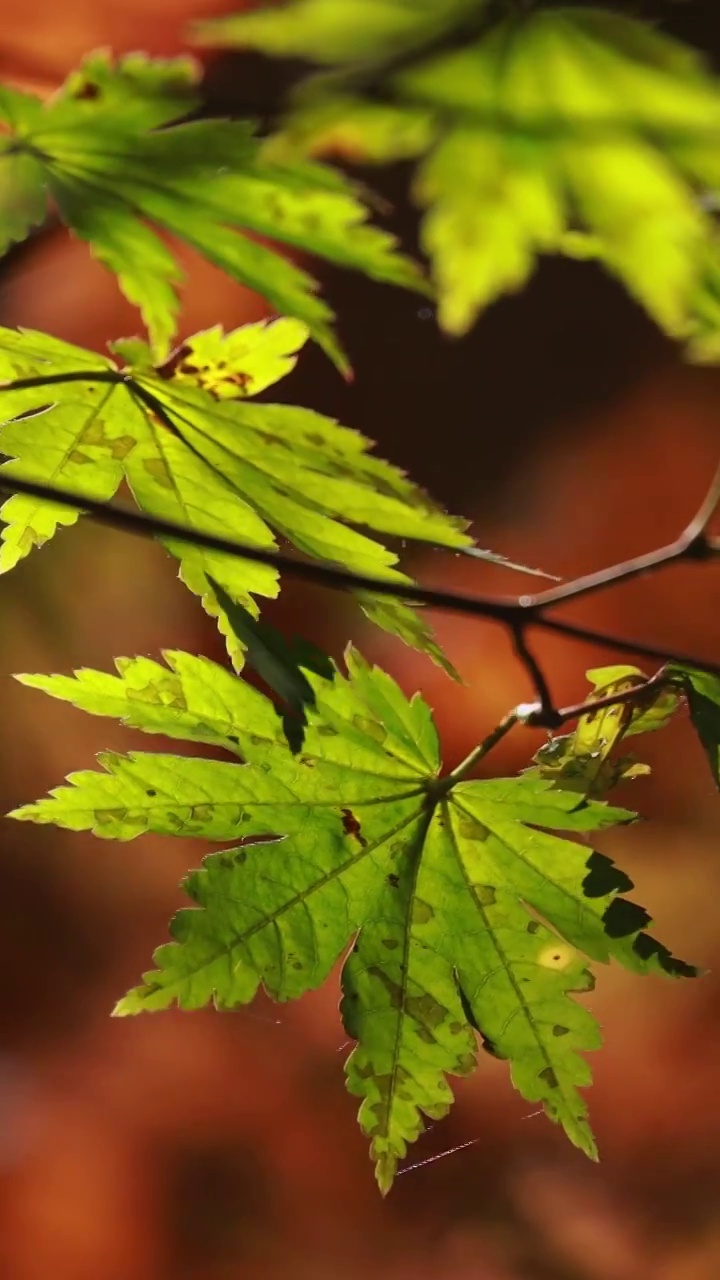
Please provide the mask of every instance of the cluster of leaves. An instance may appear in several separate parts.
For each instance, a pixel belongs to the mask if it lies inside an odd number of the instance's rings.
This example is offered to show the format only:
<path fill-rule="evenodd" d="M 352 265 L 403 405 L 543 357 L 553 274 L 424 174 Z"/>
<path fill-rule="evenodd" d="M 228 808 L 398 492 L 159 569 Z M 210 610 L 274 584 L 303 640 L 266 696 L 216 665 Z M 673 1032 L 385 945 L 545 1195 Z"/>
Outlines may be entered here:
<path fill-rule="evenodd" d="M 524 6 L 506 16 L 486 0 L 366 0 L 287 0 L 281 4 L 202 25 L 200 35 L 210 43 L 249 46 L 277 55 L 293 55 L 333 67 L 306 79 L 295 96 L 283 136 L 267 152 L 276 156 L 333 152 L 366 163 L 418 157 L 412 195 L 425 212 L 420 240 L 432 263 L 441 323 L 450 333 L 465 333 L 481 309 L 499 295 L 524 286 L 539 254 L 556 253 L 597 259 L 615 274 L 668 333 L 688 342 L 695 357 L 716 358 L 720 309 L 720 257 L 716 218 L 708 199 L 720 182 L 717 141 L 720 134 L 720 83 L 690 49 L 633 17 L 585 6 Z"/>
<path fill-rule="evenodd" d="M 104 356 L 34 332 L 0 329 L 0 448 L 7 458 L 0 484 L 27 481 L 78 499 L 76 507 L 16 494 L 4 504 L 0 572 L 7 571 L 81 514 L 82 499 L 105 502 L 126 482 L 143 513 L 184 527 L 187 539 L 164 538 L 184 581 L 218 620 L 237 670 L 248 658 L 272 696 L 205 658 L 178 652 L 116 661 L 117 671 L 18 678 L 94 715 L 112 716 L 137 729 L 225 750 L 233 760 L 146 753 L 100 755 L 101 771 L 85 771 L 13 817 L 124 840 L 143 834 L 192 835 L 224 845 L 183 883 L 193 906 L 178 913 L 150 971 L 116 1012 L 246 1004 L 260 987 L 284 1001 L 321 984 L 343 953 L 341 1014 L 354 1047 L 346 1069 L 384 1192 L 424 1119 L 444 1115 L 452 1099 L 447 1077 L 472 1071 L 478 1045 L 508 1062 L 515 1087 L 547 1112 L 590 1157 L 596 1153 L 580 1089 L 591 1079 L 582 1052 L 599 1044 L 599 1027 L 575 996 L 593 987 L 589 963 L 616 960 L 634 972 L 690 977 L 697 971 L 647 934 L 648 913 L 624 897 L 632 883 L 606 856 L 573 839 L 635 818 L 605 799 L 612 788 L 648 772 L 646 765 L 618 752 L 627 737 L 662 728 L 685 701 L 720 787 L 720 679 L 672 663 L 650 683 L 635 667 L 591 671 L 588 707 L 572 733 L 551 739 L 519 778 L 470 780 L 497 730 L 453 773 L 443 773 L 431 710 L 349 649 L 346 675 L 311 645 L 282 638 L 258 616 L 258 600 L 279 590 L 276 568 L 193 544 L 192 533 L 218 534 L 270 553 L 283 538 L 307 557 L 394 583 L 408 583 L 387 540 L 408 538 L 478 555 L 461 520 L 446 515 L 400 471 L 371 453 L 365 438 L 312 410 L 252 400 L 291 370 L 309 335 L 346 371 L 329 310 L 306 273 L 255 237 L 264 236 L 390 283 L 428 292 L 422 273 L 367 216 L 359 190 L 312 157 L 332 150 L 361 161 L 419 160 L 414 187 L 444 328 L 461 334 L 489 301 L 524 284 L 541 252 L 596 257 L 620 277 L 663 327 L 705 358 L 718 355 L 720 279 L 716 225 L 706 198 L 720 178 L 714 141 L 720 126 L 719 85 L 690 51 L 633 19 L 580 6 L 507 9 L 484 0 L 294 0 L 208 25 L 202 36 L 330 65 L 301 87 L 283 134 L 263 144 L 246 123 L 200 119 L 196 64 L 91 55 L 49 102 L 0 86 L 0 253 L 52 214 L 84 240 L 140 310 L 149 340 L 122 339 Z M 233 278 L 261 292 L 282 317 L 274 322 L 199 333 L 174 348 L 181 280 L 167 237 L 183 240 Z M 453 671 L 416 609 L 362 592 L 359 603 L 377 623 Z"/>

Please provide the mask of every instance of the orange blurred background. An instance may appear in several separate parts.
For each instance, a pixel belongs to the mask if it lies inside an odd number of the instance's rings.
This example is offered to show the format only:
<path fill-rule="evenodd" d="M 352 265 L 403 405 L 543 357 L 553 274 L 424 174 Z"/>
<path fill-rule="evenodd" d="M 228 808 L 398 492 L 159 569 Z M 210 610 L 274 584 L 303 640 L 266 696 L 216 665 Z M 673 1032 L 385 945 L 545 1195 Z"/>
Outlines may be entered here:
<path fill-rule="evenodd" d="M 431 1128 L 411 1155 L 418 1162 L 465 1142 L 473 1145 L 405 1173 L 386 1202 L 379 1199 L 342 1075 L 343 1045 L 336 983 L 294 1005 L 112 1021 L 110 1007 L 146 966 L 179 900 L 177 880 L 205 851 L 191 843 L 147 838 L 125 846 L 4 821 L 0 923 L 0 1274 L 12 1280 L 276 1280 L 519 1280 L 716 1280 L 720 1273 L 720 985 L 717 978 L 720 804 L 687 724 L 679 723 L 646 748 L 657 772 L 625 797 L 653 821 L 603 838 L 602 848 L 623 861 L 667 944 L 711 971 L 700 983 L 677 985 L 603 972 L 591 1002 L 608 1042 L 593 1062 L 592 1113 L 604 1161 L 594 1168 L 511 1090 L 504 1065 L 485 1058 L 447 1120 Z M 480 544 L 567 577 L 657 545 L 673 536 L 698 506 L 718 455 L 720 379 L 715 371 L 687 367 L 615 285 L 590 266 L 547 263 L 523 296 L 497 304 L 463 343 L 449 343 L 417 300 L 333 271 L 321 273 L 356 369 L 355 384 L 345 386 L 318 351 L 309 351 L 278 394 L 336 415 L 365 432 L 449 507 L 473 517 Z M 48 701 L 7 679 L 12 671 L 110 667 L 113 656 L 181 648 L 222 657 L 216 634 L 160 549 L 81 524 L 3 579 L 0 656 L 3 690 L 1 799 L 4 811 L 36 797 L 103 748 L 136 748 L 142 737 Z M 449 616 L 436 619 L 440 637 L 468 683 L 464 688 L 368 627 L 347 600 L 288 584 L 274 617 L 340 653 L 349 636 L 434 705 L 451 764 L 511 706 L 531 693 L 501 630 Z M 45 93 L 93 46 L 178 53 L 186 20 L 222 9 L 213 1 L 5 0 L 0 31 L 0 75 Z M 47 231 L 0 262 L 0 323 L 34 325 L 92 348 L 138 327 L 110 277 L 61 231 Z M 566 615 L 608 630 L 716 659 L 720 637 L 717 571 L 688 566 L 578 604 Z M 263 314 L 263 303 L 186 254 L 183 332 L 220 321 L 230 327 Z M 226 56 L 207 60 L 207 102 L 221 110 L 271 109 L 290 70 Z M 536 585 L 495 568 L 416 551 L 412 569 L 427 582 L 508 594 Z M 539 637 L 536 646 L 560 702 L 582 697 L 584 669 L 621 656 Z M 403 173 L 371 174 L 373 184 L 398 205 L 394 225 L 411 244 L 414 223 L 402 201 Z M 538 738 L 520 732 L 492 757 L 493 770 L 522 768 Z"/>

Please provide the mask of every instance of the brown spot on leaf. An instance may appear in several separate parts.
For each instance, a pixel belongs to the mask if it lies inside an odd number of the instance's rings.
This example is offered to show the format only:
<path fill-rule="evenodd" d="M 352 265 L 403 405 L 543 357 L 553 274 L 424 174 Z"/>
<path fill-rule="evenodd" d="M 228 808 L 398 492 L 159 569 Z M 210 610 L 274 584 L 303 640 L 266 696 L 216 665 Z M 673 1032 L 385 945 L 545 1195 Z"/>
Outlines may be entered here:
<path fill-rule="evenodd" d="M 131 436 L 125 435 L 112 440 L 109 444 L 110 453 L 113 459 L 121 461 L 135 448 L 137 441 Z"/>
<path fill-rule="evenodd" d="M 362 847 L 366 846 L 367 842 L 362 833 L 360 822 L 350 809 L 344 807 L 341 812 L 343 827 L 346 834 L 356 838 Z"/>
<path fill-rule="evenodd" d="M 474 1070 L 476 1065 L 475 1056 L 471 1053 L 466 1053 L 458 1056 L 453 1068 L 454 1074 L 461 1075 L 470 1075 Z"/>
<path fill-rule="evenodd" d="M 382 945 L 387 949 L 392 951 L 398 948 L 399 944 L 398 940 L 393 938 L 386 938 L 382 940 Z"/>
<path fill-rule="evenodd" d="M 469 816 L 463 816 L 458 823 L 458 830 L 460 835 L 467 839 L 482 841 L 486 840 L 490 833 L 488 828 L 484 824 Z"/>
<path fill-rule="evenodd" d="M 201 803 L 190 806 L 190 816 L 197 821 L 206 822 L 212 819 L 214 811 L 214 805 L 207 803 Z"/>
<path fill-rule="evenodd" d="M 155 367 L 155 372 L 160 378 L 169 379 L 173 377 L 178 367 L 192 352 L 192 348 L 188 344 L 183 344 L 170 354 L 165 362 Z"/>
<path fill-rule="evenodd" d="M 82 84 L 73 92 L 72 97 L 77 100 L 82 100 L 89 101 L 98 99 L 101 95 L 101 90 L 98 85 L 89 81 Z"/>
<path fill-rule="evenodd" d="M 542 967 L 560 971 L 566 969 L 576 954 L 573 948 L 566 944 L 558 941 L 543 948 L 538 955 L 537 960 Z"/>
<path fill-rule="evenodd" d="M 407 994 L 399 983 L 378 966 L 370 966 L 366 972 L 380 981 L 387 991 L 392 1007 L 403 1011 L 422 1027 L 432 1031 L 443 1023 L 448 1015 L 447 1009 L 428 992 L 415 996 Z"/>
<path fill-rule="evenodd" d="M 386 878 L 386 883 L 391 887 L 397 889 L 399 886 L 399 876 L 391 872 Z"/>
<path fill-rule="evenodd" d="M 147 458 L 143 460 L 143 467 L 148 474 L 160 487 L 171 490 L 173 487 L 173 481 L 167 466 L 163 459 L 159 457 Z"/>
<path fill-rule="evenodd" d="M 552 1034 L 556 1037 L 560 1037 L 565 1035 L 569 1033 L 569 1028 L 565 1026 L 559 1024 L 555 1024 L 552 1029 Z"/>
<path fill-rule="evenodd" d="M 486 907 L 496 904 L 496 892 L 494 887 L 489 885 L 475 885 L 473 889 L 476 899 L 481 906 Z"/>
<path fill-rule="evenodd" d="M 416 1028 L 416 1032 L 419 1039 L 425 1043 L 430 1044 L 436 1043 L 436 1039 L 431 1030 L 423 1025 L 420 1025 Z"/>
<path fill-rule="evenodd" d="M 548 1066 L 542 1069 L 539 1073 L 539 1078 L 543 1080 L 551 1088 L 556 1090 L 559 1086 L 557 1076 L 553 1068 Z"/>
<path fill-rule="evenodd" d="M 447 1017 L 448 1010 L 428 992 L 420 996 L 405 996 L 405 1007 L 409 1016 L 424 1026 L 434 1029 L 443 1023 Z"/>

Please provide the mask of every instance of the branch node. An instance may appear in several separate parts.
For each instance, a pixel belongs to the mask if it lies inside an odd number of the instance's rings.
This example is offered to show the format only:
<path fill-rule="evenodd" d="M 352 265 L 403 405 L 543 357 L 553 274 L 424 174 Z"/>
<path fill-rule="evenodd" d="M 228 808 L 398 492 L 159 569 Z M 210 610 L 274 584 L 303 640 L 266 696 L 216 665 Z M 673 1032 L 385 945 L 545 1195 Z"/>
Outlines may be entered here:
<path fill-rule="evenodd" d="M 543 717 L 543 725 L 547 721 L 549 726 L 557 714 L 555 709 L 547 680 L 543 671 L 535 656 L 528 646 L 525 633 L 525 624 L 516 620 L 512 626 L 513 641 L 516 654 L 524 666 L 535 688 L 538 698 L 538 714 Z"/>
<path fill-rule="evenodd" d="M 717 553 L 717 549 L 707 535 L 706 530 L 702 530 L 693 536 L 684 548 L 681 554 L 682 559 L 698 562 L 705 562 L 714 557 Z"/>
<path fill-rule="evenodd" d="M 562 714 L 553 707 L 544 707 L 537 703 L 534 709 L 529 712 L 523 719 L 523 723 L 530 727 L 546 729 L 549 732 L 561 727 L 564 722 L 564 718 Z"/>

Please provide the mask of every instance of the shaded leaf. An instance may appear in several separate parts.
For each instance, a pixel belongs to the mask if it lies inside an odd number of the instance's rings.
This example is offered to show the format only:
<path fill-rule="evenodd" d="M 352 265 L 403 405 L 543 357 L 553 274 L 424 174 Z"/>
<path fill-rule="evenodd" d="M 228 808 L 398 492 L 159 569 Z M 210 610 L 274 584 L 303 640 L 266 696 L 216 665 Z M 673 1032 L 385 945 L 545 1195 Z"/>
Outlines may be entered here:
<path fill-rule="evenodd" d="M 706 754 L 714 780 L 720 790 L 720 677 L 680 665 L 674 665 L 669 669 L 682 680 L 687 697 L 691 720 Z"/>
<path fill-rule="evenodd" d="M 288 745 L 295 754 L 303 745 L 307 706 L 315 706 L 315 692 L 305 672 L 312 672 L 326 679 L 332 679 L 334 670 L 331 660 L 321 651 L 307 641 L 295 636 L 290 643 L 274 626 L 257 620 L 240 604 L 232 601 L 218 584 L 209 579 L 218 601 L 226 616 L 232 633 L 245 653 L 247 662 L 286 706 L 281 716 Z"/>

